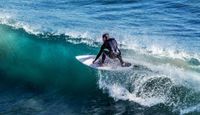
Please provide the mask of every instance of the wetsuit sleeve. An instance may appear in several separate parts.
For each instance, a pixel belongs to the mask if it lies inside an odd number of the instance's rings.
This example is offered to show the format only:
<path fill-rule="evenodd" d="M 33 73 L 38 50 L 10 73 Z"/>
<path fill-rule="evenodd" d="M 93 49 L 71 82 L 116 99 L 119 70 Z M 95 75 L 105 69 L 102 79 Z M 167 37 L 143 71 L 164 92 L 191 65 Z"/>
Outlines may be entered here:
<path fill-rule="evenodd" d="M 102 45 L 101 48 L 94 61 L 95 61 L 99 58 L 103 51 L 105 47 L 106 46 Z"/>

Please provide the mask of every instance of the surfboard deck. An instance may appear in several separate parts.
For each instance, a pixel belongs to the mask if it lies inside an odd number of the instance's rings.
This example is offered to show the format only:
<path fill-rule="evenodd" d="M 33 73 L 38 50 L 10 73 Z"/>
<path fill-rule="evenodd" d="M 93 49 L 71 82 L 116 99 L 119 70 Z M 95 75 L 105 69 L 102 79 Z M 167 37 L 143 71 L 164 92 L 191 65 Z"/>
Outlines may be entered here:
<path fill-rule="evenodd" d="M 94 64 L 92 63 L 96 56 L 94 55 L 79 55 L 81 56 L 76 56 L 76 59 L 82 63 L 83 64 L 95 69 L 101 70 L 116 71 L 121 71 L 128 70 L 134 67 L 133 66 L 131 63 L 126 62 L 125 67 L 122 67 L 118 59 L 111 59 L 107 57 L 106 58 L 103 65 L 99 62 L 101 62 L 101 60 L 97 60 Z M 127 60 L 125 59 L 123 58 L 123 60 Z"/>

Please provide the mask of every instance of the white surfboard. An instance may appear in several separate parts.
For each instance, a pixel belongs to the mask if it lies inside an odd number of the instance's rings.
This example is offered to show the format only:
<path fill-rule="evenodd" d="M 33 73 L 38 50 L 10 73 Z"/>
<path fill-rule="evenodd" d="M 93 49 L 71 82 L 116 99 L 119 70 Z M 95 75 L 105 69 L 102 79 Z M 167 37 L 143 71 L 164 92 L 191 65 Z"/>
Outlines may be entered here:
<path fill-rule="evenodd" d="M 126 67 L 122 67 L 118 59 L 114 59 L 114 60 L 107 57 L 106 57 L 105 61 L 103 65 L 101 65 L 99 60 L 97 60 L 94 64 L 92 63 L 96 56 L 94 55 L 79 55 L 81 56 L 76 56 L 76 59 L 85 65 L 86 65 L 92 68 L 100 70 L 116 71 L 121 71 L 128 70 L 134 67 L 133 66 L 133 65 L 129 63 L 128 62 Z M 126 59 L 123 58 L 123 60 L 127 61 L 126 60 Z"/>

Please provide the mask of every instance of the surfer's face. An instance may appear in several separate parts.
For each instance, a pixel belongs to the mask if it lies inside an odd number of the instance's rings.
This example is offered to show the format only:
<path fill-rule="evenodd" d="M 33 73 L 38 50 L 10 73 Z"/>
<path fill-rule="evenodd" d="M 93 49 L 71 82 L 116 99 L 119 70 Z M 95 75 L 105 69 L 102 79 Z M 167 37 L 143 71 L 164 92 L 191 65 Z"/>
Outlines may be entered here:
<path fill-rule="evenodd" d="M 104 42 L 108 39 L 105 37 L 102 38 L 103 42 Z"/>
<path fill-rule="evenodd" d="M 103 42 L 105 42 L 109 37 L 108 33 L 106 36 L 102 38 Z"/>

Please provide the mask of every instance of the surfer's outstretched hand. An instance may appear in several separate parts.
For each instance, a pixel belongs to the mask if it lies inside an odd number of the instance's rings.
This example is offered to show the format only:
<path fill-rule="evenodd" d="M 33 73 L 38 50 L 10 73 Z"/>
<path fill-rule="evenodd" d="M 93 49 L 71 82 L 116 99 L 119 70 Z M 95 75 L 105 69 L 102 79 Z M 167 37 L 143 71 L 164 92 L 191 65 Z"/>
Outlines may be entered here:
<path fill-rule="evenodd" d="M 95 63 L 95 59 L 92 63 L 94 64 Z"/>

